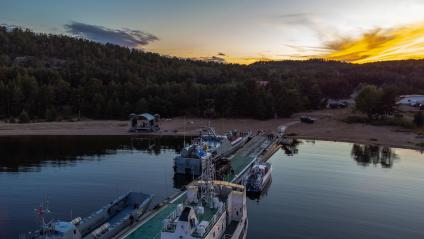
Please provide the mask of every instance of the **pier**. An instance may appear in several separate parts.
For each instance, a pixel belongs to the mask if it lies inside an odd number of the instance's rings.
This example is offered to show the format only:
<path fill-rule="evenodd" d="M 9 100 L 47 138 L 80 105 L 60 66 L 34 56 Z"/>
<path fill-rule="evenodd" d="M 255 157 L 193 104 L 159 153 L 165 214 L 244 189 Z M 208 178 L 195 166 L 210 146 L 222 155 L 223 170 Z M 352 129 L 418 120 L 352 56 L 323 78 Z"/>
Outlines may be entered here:
<path fill-rule="evenodd" d="M 267 161 L 278 149 L 279 139 L 261 134 L 254 136 L 241 148 L 237 151 L 229 158 L 232 170 L 231 172 L 224 176 L 224 181 L 239 183 L 245 174 L 255 161 Z M 155 207 L 152 211 L 148 212 L 142 220 L 130 229 L 119 234 L 116 238 L 125 239 L 159 239 L 162 228 L 163 221 L 170 213 L 176 209 L 177 205 L 183 202 L 186 196 L 186 192 L 183 191 L 164 201 L 159 208 Z"/>

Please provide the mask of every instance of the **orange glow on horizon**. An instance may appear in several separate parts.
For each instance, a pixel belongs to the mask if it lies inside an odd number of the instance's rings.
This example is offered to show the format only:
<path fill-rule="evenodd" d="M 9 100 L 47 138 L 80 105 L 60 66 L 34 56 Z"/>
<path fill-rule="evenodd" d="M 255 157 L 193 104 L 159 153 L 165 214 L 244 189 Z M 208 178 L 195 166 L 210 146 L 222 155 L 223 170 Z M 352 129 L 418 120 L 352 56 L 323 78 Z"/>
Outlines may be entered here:
<path fill-rule="evenodd" d="M 357 38 L 342 38 L 325 44 L 324 48 L 328 50 L 329 53 L 305 56 L 295 56 L 282 59 L 277 59 L 270 57 L 251 57 L 245 58 L 229 57 L 225 59 L 227 63 L 233 63 L 246 65 L 261 61 L 292 60 L 304 60 L 321 58 L 327 60 L 343 61 L 352 63 L 359 64 L 383 61 L 406 60 L 415 60 L 424 59 L 424 23 L 411 25 L 389 29 L 377 29 L 363 34 Z"/>
<path fill-rule="evenodd" d="M 356 39 L 343 39 L 332 42 L 326 45 L 330 50 L 329 54 L 322 56 L 324 59 L 331 60 L 345 61 L 353 63 L 365 63 L 381 61 L 399 60 L 418 59 L 424 59 L 424 24 L 417 24 L 386 30 L 378 29 L 367 33 Z"/>
<path fill-rule="evenodd" d="M 273 61 L 273 59 L 266 57 L 243 57 L 239 58 L 235 57 L 226 57 L 225 59 L 226 63 L 236 64 L 247 65 L 252 64 L 256 62 L 262 62 L 269 61 Z"/>
<path fill-rule="evenodd" d="M 395 28 L 384 29 L 380 28 L 364 33 L 357 38 L 343 37 L 332 41 L 322 42 L 320 45 L 313 47 L 319 50 L 302 49 L 302 46 L 289 53 L 285 52 L 277 51 L 266 54 L 261 53 L 245 54 L 230 54 L 214 55 L 214 51 L 206 52 L 198 52 L 194 50 L 188 53 L 184 50 L 176 51 L 163 51 L 159 49 L 152 48 L 150 50 L 167 55 L 198 60 L 234 64 L 248 65 L 258 62 L 280 61 L 287 60 L 298 60 L 319 59 L 340 61 L 358 64 L 383 61 L 418 59 L 424 59 L 424 23 L 413 24 Z"/>

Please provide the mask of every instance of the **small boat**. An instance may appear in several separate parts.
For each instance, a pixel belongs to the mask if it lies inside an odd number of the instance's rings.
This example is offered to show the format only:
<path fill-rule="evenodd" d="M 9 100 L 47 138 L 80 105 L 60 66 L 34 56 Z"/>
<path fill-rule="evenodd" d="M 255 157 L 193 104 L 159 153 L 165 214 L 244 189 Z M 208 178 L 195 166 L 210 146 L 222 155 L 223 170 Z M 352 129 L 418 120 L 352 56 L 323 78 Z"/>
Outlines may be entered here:
<path fill-rule="evenodd" d="M 205 160 L 210 158 L 214 159 L 220 157 L 225 157 L 230 155 L 247 143 L 252 133 L 238 134 L 237 131 L 231 131 L 225 135 L 217 135 L 214 129 L 209 127 L 201 133 L 199 137 L 193 140 L 192 144 L 182 150 L 181 154 L 174 159 L 175 166 L 174 167 L 175 173 L 180 174 L 184 174 L 192 176 L 201 176 L 205 164 Z"/>
<path fill-rule="evenodd" d="M 258 163 L 258 162 L 253 165 L 248 174 L 246 177 L 245 183 L 247 192 L 255 193 L 259 193 L 263 191 L 271 177 L 272 167 L 270 163 Z"/>
<path fill-rule="evenodd" d="M 271 186 L 272 182 L 272 176 L 265 185 L 261 192 L 247 192 L 247 196 L 250 200 L 254 200 L 258 203 L 264 198 L 268 195 L 268 192 Z"/>
<path fill-rule="evenodd" d="M 139 192 L 130 192 L 121 196 L 96 212 L 85 218 L 76 218 L 69 222 L 57 220 L 53 220 L 45 224 L 44 217 L 42 219 L 42 228 L 30 234 L 25 238 L 38 239 L 80 239 L 84 238 L 91 239 L 107 239 L 111 238 L 121 231 L 127 228 L 139 220 L 146 211 L 152 199 L 152 196 Z M 40 214 L 43 214 L 49 211 L 41 207 L 35 210 Z"/>

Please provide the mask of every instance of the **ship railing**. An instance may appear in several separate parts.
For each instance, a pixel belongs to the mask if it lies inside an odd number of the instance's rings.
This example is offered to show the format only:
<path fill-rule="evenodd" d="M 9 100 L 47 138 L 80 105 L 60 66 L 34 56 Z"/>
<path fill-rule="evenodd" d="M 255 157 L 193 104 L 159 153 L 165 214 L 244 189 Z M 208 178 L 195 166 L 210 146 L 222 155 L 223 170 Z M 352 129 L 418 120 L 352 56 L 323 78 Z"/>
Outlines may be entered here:
<path fill-rule="evenodd" d="M 151 238 L 154 239 L 160 239 L 161 238 L 161 234 L 159 233 L 157 234 L 153 237 Z"/>
<path fill-rule="evenodd" d="M 232 237 L 232 235 L 230 234 L 224 234 L 222 238 L 220 239 L 231 239 Z"/>
<path fill-rule="evenodd" d="M 169 222 L 168 224 L 163 226 L 162 231 L 167 232 L 175 232 L 177 224 L 178 223 L 173 222 Z"/>
<path fill-rule="evenodd" d="M 192 235 L 192 236 L 198 238 L 202 238 L 203 236 L 208 234 L 215 224 L 219 219 L 221 216 L 225 211 L 226 205 L 226 203 L 223 203 L 221 207 L 218 209 L 217 213 L 213 216 L 205 230 L 206 231 L 202 234 L 199 234 L 196 230 Z"/>
<path fill-rule="evenodd" d="M 162 226 L 162 231 L 167 232 L 175 232 L 177 224 L 175 221 L 176 217 L 177 219 L 177 215 L 176 211 L 174 211 L 168 215 L 165 220 L 168 222 L 164 223 L 163 228 Z"/>

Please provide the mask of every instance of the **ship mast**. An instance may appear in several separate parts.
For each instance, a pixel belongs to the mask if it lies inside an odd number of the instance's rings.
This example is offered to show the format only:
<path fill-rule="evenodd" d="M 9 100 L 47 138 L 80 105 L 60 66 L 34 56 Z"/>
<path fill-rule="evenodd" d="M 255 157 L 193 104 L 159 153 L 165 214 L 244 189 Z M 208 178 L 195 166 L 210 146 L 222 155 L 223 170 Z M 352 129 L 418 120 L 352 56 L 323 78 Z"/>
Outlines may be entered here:
<path fill-rule="evenodd" d="M 48 200 L 44 201 L 46 202 L 42 202 L 38 208 L 34 209 L 35 213 L 40 217 L 41 223 L 41 229 L 42 235 L 48 236 L 49 232 L 48 224 L 45 221 L 45 214 L 51 213 L 51 212 L 48 207 Z"/>
<path fill-rule="evenodd" d="M 201 201 L 206 203 L 206 207 L 207 206 L 211 208 L 213 207 L 214 187 L 213 183 L 215 179 L 215 166 L 212 160 L 213 157 L 214 156 L 210 155 L 204 159 L 204 164 L 203 162 L 202 170 L 201 179 L 203 182 L 201 189 Z M 209 129 L 211 129 L 210 126 Z"/>

